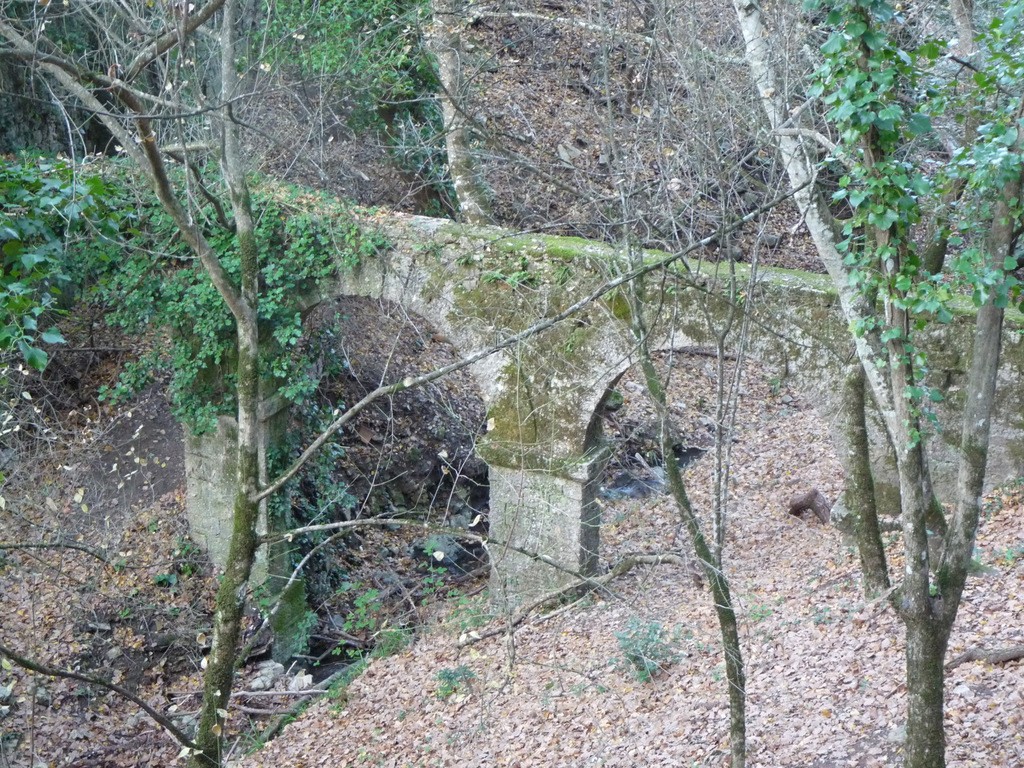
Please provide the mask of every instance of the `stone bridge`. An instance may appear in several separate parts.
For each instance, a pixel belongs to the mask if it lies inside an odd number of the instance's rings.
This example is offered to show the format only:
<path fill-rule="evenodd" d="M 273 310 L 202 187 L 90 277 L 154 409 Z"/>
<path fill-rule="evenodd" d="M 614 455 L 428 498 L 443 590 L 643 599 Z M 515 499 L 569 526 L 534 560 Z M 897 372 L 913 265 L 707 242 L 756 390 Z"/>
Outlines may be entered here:
<path fill-rule="evenodd" d="M 572 574 L 591 571 L 597 562 L 599 511 L 594 492 L 608 452 L 602 440 L 599 408 L 620 377 L 636 360 L 629 302 L 623 292 L 613 291 L 549 329 L 474 363 L 470 368 L 489 414 L 477 454 L 489 465 L 492 537 L 557 563 L 557 568 L 512 550 L 493 547 L 492 593 L 497 601 L 515 603 L 572 581 Z M 470 227 L 436 219 L 394 216 L 381 225 L 394 248 L 341 275 L 332 295 L 355 295 L 389 300 L 424 318 L 466 358 L 559 313 L 626 268 L 625 259 L 612 247 L 580 239 L 516 234 L 499 229 Z M 759 270 L 754 290 L 747 292 L 748 267 L 740 265 L 735 276 L 743 286 L 742 306 L 750 315 L 748 353 L 772 376 L 801 391 L 830 426 L 840 409 L 844 368 L 852 358 L 852 342 L 827 276 L 767 268 Z M 712 348 L 728 310 L 725 269 L 716 275 L 716 265 L 679 261 L 657 285 L 661 312 L 651 327 L 654 348 Z M 933 377 L 948 395 L 938 414 L 948 430 L 930 443 L 939 485 L 949 487 L 955 471 L 955 448 L 972 332 L 970 309 L 949 324 L 933 329 L 928 342 Z M 1019 314 L 1008 322 L 987 482 L 994 485 L 1019 476 L 1024 461 L 1024 347 Z M 893 458 L 876 438 L 876 484 L 882 505 L 894 495 Z M 192 440 L 189 450 L 192 479 L 231 462 Z M 190 480 L 190 494 L 216 498 Z M 668 255 L 651 252 L 644 258 L 661 260 Z M 211 545 L 218 532 L 207 530 Z"/>

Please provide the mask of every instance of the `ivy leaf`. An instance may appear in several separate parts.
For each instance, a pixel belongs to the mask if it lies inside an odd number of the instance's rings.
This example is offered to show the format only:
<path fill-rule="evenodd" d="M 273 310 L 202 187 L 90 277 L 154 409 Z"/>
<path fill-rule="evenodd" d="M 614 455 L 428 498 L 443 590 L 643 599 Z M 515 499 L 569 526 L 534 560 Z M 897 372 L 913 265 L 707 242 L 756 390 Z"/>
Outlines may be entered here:
<path fill-rule="evenodd" d="M 898 214 L 892 209 L 885 209 L 880 212 L 873 212 L 868 215 L 868 221 L 869 225 L 881 230 L 888 230 L 898 219 Z"/>
<path fill-rule="evenodd" d="M 1016 127 L 1011 126 L 1000 136 L 998 137 L 997 142 L 1007 147 L 1011 147 L 1016 143 L 1018 135 L 1018 131 Z"/>
<path fill-rule="evenodd" d="M 51 344 L 60 344 L 65 343 L 65 339 L 57 328 L 52 328 L 45 331 L 40 337 L 43 342 Z"/>
<path fill-rule="evenodd" d="M 35 370 L 42 371 L 46 368 L 48 361 L 48 356 L 46 352 L 23 341 L 20 341 L 19 345 L 26 363 Z"/>
<path fill-rule="evenodd" d="M 858 208 L 870 194 L 865 190 L 855 190 L 849 193 L 849 199 L 850 205 L 854 208 Z"/>
<path fill-rule="evenodd" d="M 913 136 L 917 136 L 929 133 L 932 129 L 931 119 L 926 115 L 918 113 L 910 116 L 907 125 L 908 132 Z"/>
<path fill-rule="evenodd" d="M 862 35 L 862 39 L 864 43 L 869 49 L 873 51 L 881 49 L 885 44 L 886 40 L 885 36 L 875 30 L 869 30 Z"/>
<path fill-rule="evenodd" d="M 936 61 L 942 54 L 942 47 L 936 40 L 929 40 L 922 44 L 917 50 L 917 54 L 931 61 Z"/>
<path fill-rule="evenodd" d="M 831 36 L 821 48 L 822 53 L 828 55 L 832 55 L 840 52 L 843 48 L 845 44 L 845 34 L 837 32 Z"/>

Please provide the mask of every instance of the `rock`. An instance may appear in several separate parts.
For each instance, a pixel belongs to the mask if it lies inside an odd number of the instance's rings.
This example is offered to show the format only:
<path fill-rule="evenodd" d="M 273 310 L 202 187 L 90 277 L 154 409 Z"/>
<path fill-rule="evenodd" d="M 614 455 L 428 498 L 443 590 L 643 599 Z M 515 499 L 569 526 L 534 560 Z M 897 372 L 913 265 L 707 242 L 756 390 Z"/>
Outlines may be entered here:
<path fill-rule="evenodd" d="M 837 529 L 846 537 L 853 537 L 856 533 L 857 518 L 846 504 L 844 496 L 840 498 L 833 506 L 831 512 L 831 524 Z"/>
<path fill-rule="evenodd" d="M 890 730 L 886 736 L 887 741 L 894 743 L 904 743 L 906 739 L 906 726 L 900 726 Z"/>
<path fill-rule="evenodd" d="M 477 559 L 474 554 L 453 537 L 445 535 L 434 535 L 414 542 L 414 555 L 418 558 L 427 560 L 431 566 L 440 566 L 450 570 L 462 572 L 468 570 Z"/>
<path fill-rule="evenodd" d="M 281 663 L 270 660 L 261 662 L 257 666 L 257 676 L 249 685 L 249 689 L 254 691 L 267 690 L 273 687 L 274 683 L 285 674 L 285 668 Z"/>
<path fill-rule="evenodd" d="M 0 703 L 6 703 L 10 698 L 12 694 L 13 690 L 13 684 L 8 686 L 0 686 Z"/>
<path fill-rule="evenodd" d="M 304 690 L 308 688 L 312 685 L 313 681 L 312 675 L 305 672 L 305 671 L 301 671 L 289 680 L 288 686 L 288 690 L 292 692 L 296 692 Z"/>

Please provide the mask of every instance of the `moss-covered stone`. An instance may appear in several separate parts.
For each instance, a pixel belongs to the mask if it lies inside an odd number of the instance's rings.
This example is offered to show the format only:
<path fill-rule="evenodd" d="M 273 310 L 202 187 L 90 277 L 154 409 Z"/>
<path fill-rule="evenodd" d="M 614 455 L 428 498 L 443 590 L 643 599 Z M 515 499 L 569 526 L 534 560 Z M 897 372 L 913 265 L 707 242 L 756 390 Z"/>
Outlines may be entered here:
<path fill-rule="evenodd" d="M 306 604 L 304 582 L 296 579 L 279 596 L 280 605 L 271 622 L 274 639 L 272 655 L 275 661 L 284 663 L 296 655 L 305 652 L 308 647 L 309 635 L 313 624 L 309 619 L 311 615 Z"/>

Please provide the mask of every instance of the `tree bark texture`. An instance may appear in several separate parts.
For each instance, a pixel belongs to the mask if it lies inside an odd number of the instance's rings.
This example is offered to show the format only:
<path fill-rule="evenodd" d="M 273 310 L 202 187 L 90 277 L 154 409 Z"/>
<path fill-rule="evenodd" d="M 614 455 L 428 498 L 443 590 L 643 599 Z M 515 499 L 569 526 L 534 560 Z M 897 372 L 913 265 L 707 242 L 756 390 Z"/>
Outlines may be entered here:
<path fill-rule="evenodd" d="M 710 586 L 723 643 L 730 710 L 730 768 L 744 768 L 746 763 L 745 676 L 737 619 L 731 597 L 729 584 L 720 560 L 716 560 L 687 494 L 686 487 L 673 450 L 674 441 L 664 388 L 652 361 L 643 336 L 639 339 L 641 364 L 647 387 L 659 418 L 661 446 L 669 487 L 683 523 L 687 530 L 704 575 Z"/>
<path fill-rule="evenodd" d="M 240 290 L 236 293 L 238 310 L 235 314 L 238 360 L 237 377 L 238 469 L 231 540 L 227 564 L 217 592 L 212 648 L 207 660 L 203 696 L 196 742 L 201 751 L 193 755 L 189 765 L 196 768 L 220 765 L 221 738 L 238 660 L 238 649 L 249 580 L 259 540 L 257 533 L 260 506 L 258 502 L 261 434 L 264 424 L 259 415 L 259 341 L 258 320 L 259 288 L 259 261 L 253 214 L 239 139 L 239 128 L 230 106 L 238 88 L 235 45 L 235 0 L 225 2 L 221 33 L 221 86 L 222 108 L 220 118 L 223 145 L 222 170 L 231 198 L 240 258 Z"/>
<path fill-rule="evenodd" d="M 906 621 L 906 663 L 908 706 L 904 765 L 908 768 L 943 768 L 945 763 L 944 700 L 944 658 L 949 634 L 944 622 L 926 618 L 921 620 L 913 619 Z"/>
<path fill-rule="evenodd" d="M 847 455 L 844 467 L 847 473 L 845 495 L 846 503 L 856 518 L 856 535 L 866 598 L 872 599 L 884 593 L 890 586 L 887 563 L 879 525 L 874 484 L 870 462 L 870 447 L 865 417 L 866 397 L 863 370 L 859 364 L 849 366 L 844 384 L 845 389 L 844 406 L 840 414 L 842 421 L 840 428 L 845 439 Z"/>
<path fill-rule="evenodd" d="M 467 84 L 464 74 L 465 54 L 462 48 L 460 28 L 466 16 L 459 0 L 434 0 L 432 24 L 427 38 L 428 44 L 437 61 L 438 75 L 441 85 L 440 101 L 442 108 L 449 173 L 454 188 L 462 219 L 469 224 L 492 224 L 488 191 L 481 177 L 472 145 L 472 131 L 465 111 L 466 107 Z"/>

